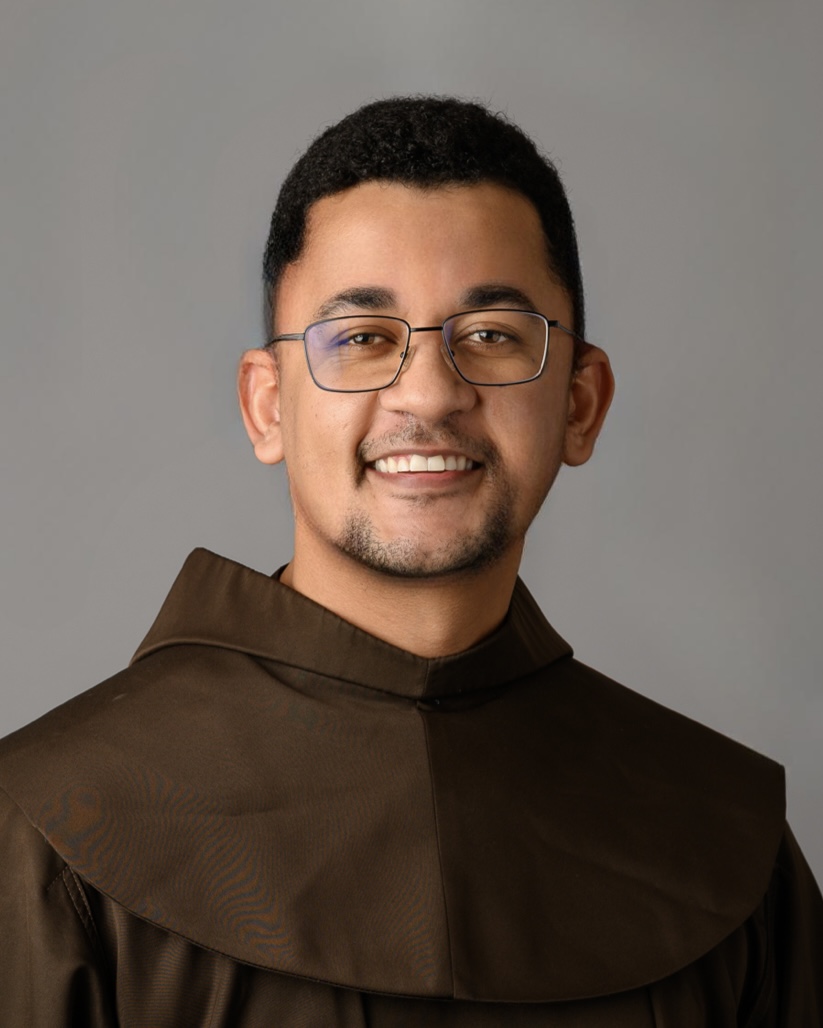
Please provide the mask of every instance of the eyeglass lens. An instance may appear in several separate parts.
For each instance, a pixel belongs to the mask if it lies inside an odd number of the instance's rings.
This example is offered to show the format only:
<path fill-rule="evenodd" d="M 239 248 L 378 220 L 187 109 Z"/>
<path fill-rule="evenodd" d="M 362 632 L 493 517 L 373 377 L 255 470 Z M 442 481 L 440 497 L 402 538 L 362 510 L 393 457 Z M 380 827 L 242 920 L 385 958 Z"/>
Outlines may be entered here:
<path fill-rule="evenodd" d="M 529 381 L 541 373 L 547 352 L 548 326 L 543 316 L 527 312 L 502 309 L 462 313 L 447 319 L 443 326 L 443 335 L 456 368 L 465 379 L 477 385 L 502 385 Z M 323 388 L 338 391 L 363 391 L 380 389 L 392 384 L 399 372 L 409 338 L 409 326 L 400 319 L 363 314 L 327 320 L 311 326 L 305 333 L 306 352 L 312 374 L 317 384 Z"/>

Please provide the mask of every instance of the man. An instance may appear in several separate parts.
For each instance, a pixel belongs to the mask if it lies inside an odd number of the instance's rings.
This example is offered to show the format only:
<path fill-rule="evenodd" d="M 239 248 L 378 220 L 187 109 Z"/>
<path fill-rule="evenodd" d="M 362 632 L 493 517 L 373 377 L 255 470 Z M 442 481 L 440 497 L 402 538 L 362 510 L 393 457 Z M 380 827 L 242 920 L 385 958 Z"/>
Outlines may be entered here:
<path fill-rule="evenodd" d="M 289 175 L 279 197 L 265 262 L 272 326 L 270 346 L 244 354 L 238 375 L 241 411 L 258 459 L 287 467 L 295 518 L 294 557 L 273 579 L 200 550 L 191 556 L 130 668 L 10 737 L 1 748 L 4 943 L 0 1016 L 3 1025 L 574 1026 L 820 1025 L 823 1021 L 823 902 L 786 824 L 780 767 L 576 663 L 517 578 L 525 534 L 561 467 L 589 459 L 612 397 L 613 381 L 606 354 L 585 342 L 583 295 L 572 218 L 556 172 L 518 129 L 474 104 L 424 97 L 369 104 L 319 137 Z"/>

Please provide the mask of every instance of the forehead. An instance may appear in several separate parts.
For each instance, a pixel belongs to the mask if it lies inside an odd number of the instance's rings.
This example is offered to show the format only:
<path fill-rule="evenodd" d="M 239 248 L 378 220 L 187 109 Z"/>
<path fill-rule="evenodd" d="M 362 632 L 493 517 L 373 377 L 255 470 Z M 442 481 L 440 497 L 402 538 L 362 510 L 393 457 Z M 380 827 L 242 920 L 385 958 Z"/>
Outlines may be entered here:
<path fill-rule="evenodd" d="M 309 211 L 305 243 L 300 258 L 285 270 L 277 295 L 277 306 L 282 317 L 309 317 L 330 295 L 368 285 L 386 288 L 397 296 L 399 307 L 413 307 L 424 294 L 433 306 L 446 305 L 477 284 L 499 283 L 514 286 L 530 296 L 539 294 L 544 305 L 546 291 L 561 292 L 549 268 L 543 228 L 534 205 L 519 193 L 496 184 L 452 185 L 427 189 L 396 183 L 368 182 L 316 202 Z"/>

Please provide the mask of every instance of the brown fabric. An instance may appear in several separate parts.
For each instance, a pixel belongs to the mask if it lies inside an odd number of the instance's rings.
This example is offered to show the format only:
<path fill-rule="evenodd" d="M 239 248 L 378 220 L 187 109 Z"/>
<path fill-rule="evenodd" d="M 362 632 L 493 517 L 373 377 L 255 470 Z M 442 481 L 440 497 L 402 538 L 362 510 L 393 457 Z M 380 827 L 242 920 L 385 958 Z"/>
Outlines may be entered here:
<path fill-rule="evenodd" d="M 0 792 L 0 860 L 5 871 L 0 896 L 0 1024 L 9 1028 L 332 1028 L 574 1028 L 818 1028 L 823 1022 L 820 1003 L 821 923 L 819 894 L 789 832 L 785 836 L 768 894 L 751 917 L 728 938 L 688 968 L 646 987 L 609 997 L 565 1003 L 506 1004 L 412 999 L 367 994 L 254 968 L 192 944 L 133 915 L 86 885 L 87 908 L 70 884 L 76 880 L 6 795 Z"/>
<path fill-rule="evenodd" d="M 548 623 L 521 582 L 513 595 L 509 617 L 495 634 L 463 654 L 425 660 L 366 634 L 329 611 L 272 578 L 199 548 L 189 556 L 152 628 L 136 652 L 134 662 L 173 644 L 194 643 L 231 650 L 283 663 L 326 677 L 413 699 L 435 698 L 457 692 L 478 691 L 510 683 L 573 652 Z"/>
<path fill-rule="evenodd" d="M 486 1025 L 553 1025 L 682 1025 L 711 1023 L 674 1016 L 676 1010 L 713 1011 L 711 1024 L 742 1024 L 747 1009 L 764 1024 L 820 1024 L 823 904 L 793 840 L 784 834 L 782 772 L 771 762 L 577 664 L 519 583 L 506 624 L 478 647 L 455 657 L 425 661 L 372 638 L 266 576 L 198 550 L 189 559 L 132 667 L 0 743 L 0 783 L 13 799 L 3 798 L 2 866 L 8 869 L 0 900 L 5 948 L 14 937 L 14 957 L 0 961 L 0 1024 L 109 1025 Z"/>
<path fill-rule="evenodd" d="M 734 752 L 728 740 L 666 711 L 570 660 L 553 672 L 549 688 L 543 675 L 532 676 L 515 690 L 457 715 L 427 715 L 448 917 L 460 930 L 453 948 L 455 995 L 496 1000 L 568 999 L 616 992 L 654 981 L 699 958 L 746 919 L 766 889 L 783 825 L 783 781 L 775 767 L 749 751 Z M 501 974 L 500 952 L 511 957 Z"/>

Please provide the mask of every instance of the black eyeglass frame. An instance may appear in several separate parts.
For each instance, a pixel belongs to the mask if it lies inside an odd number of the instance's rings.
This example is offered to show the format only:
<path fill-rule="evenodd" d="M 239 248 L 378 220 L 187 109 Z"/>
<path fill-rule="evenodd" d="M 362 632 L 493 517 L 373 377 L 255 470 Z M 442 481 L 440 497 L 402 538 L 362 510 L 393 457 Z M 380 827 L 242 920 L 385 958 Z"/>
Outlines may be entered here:
<path fill-rule="evenodd" d="M 318 320 L 310 324 L 300 333 L 289 333 L 276 336 L 269 340 L 264 348 L 268 348 L 281 341 L 303 341 L 306 362 L 314 384 L 323 391 L 353 394 L 379 391 L 395 384 L 401 373 L 408 355 L 412 334 L 419 332 L 439 332 L 448 353 L 452 367 L 463 380 L 472 385 L 484 387 L 505 387 L 534 381 L 542 375 L 548 359 L 550 333 L 552 328 L 557 328 L 569 335 L 576 341 L 585 342 L 578 334 L 558 321 L 548 318 L 536 311 L 513 308 L 482 308 L 459 312 L 446 318 L 441 325 L 413 327 L 407 320 L 391 315 L 373 315 L 382 319 L 405 325 L 407 332 L 407 340 L 399 360 L 396 372 L 390 381 L 384 385 L 366 389 L 339 389 L 323 385 L 317 380 L 309 355 L 306 336 L 316 326 L 349 320 L 360 315 L 354 314 Z M 545 337 L 543 354 L 538 371 L 530 377 L 509 382 L 479 382 L 467 377 L 458 366 L 446 334 L 446 325 L 458 318 L 475 314 L 492 314 L 499 311 L 527 314 L 539 318 L 545 325 Z"/>

